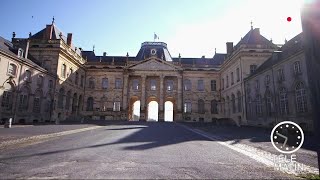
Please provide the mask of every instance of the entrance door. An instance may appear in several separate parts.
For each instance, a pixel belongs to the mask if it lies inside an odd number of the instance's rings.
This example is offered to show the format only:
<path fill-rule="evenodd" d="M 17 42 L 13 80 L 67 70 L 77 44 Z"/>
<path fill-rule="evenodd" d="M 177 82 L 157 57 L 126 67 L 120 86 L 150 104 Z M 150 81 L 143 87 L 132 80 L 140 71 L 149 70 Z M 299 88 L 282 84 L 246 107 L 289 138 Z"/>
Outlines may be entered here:
<path fill-rule="evenodd" d="M 165 104 L 165 108 L 164 117 L 165 115 L 164 120 L 167 122 L 172 122 L 173 120 L 173 103 L 170 101 L 166 101 Z"/>
<path fill-rule="evenodd" d="M 140 117 L 140 101 L 138 100 L 134 102 L 133 105 L 132 120 L 135 121 L 139 121 Z"/>
<path fill-rule="evenodd" d="M 154 101 L 150 101 L 148 105 L 148 116 L 147 121 L 158 121 L 158 102 Z"/>

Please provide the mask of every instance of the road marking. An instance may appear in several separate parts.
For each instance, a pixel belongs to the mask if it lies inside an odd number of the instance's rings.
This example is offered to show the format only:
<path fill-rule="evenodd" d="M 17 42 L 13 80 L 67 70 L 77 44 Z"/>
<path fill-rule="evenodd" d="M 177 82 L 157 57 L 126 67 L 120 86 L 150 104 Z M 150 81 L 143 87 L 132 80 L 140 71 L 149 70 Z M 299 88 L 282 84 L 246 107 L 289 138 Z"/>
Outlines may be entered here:
<path fill-rule="evenodd" d="M 178 125 L 184 128 L 197 134 L 207 138 L 231 149 L 247 156 L 259 162 L 264 164 L 269 167 L 276 169 L 276 166 L 274 162 L 274 159 L 277 155 L 271 153 L 260 149 L 255 148 L 251 146 L 243 144 L 238 144 L 240 143 L 234 144 L 233 142 L 235 141 L 226 141 L 222 142 L 220 137 L 215 136 L 211 134 L 204 132 L 200 130 L 190 128 L 185 125 L 179 124 Z M 318 174 L 319 170 L 318 168 L 312 167 L 302 163 L 297 162 L 297 166 L 304 167 L 304 171 L 299 173 L 294 171 L 290 171 L 284 169 L 278 170 L 285 173 L 296 175 L 307 174 Z"/>
<path fill-rule="evenodd" d="M 103 127 L 104 126 L 93 126 L 95 127 L 90 127 L 78 129 L 65 131 L 61 132 L 54 133 L 48 134 L 39 135 L 22 138 L 13 140 L 5 141 L 0 143 L 0 150 L 14 147 L 19 144 L 28 145 L 34 144 L 38 142 L 42 142 L 48 140 L 52 138 L 68 135 L 86 131 L 92 130 Z"/>

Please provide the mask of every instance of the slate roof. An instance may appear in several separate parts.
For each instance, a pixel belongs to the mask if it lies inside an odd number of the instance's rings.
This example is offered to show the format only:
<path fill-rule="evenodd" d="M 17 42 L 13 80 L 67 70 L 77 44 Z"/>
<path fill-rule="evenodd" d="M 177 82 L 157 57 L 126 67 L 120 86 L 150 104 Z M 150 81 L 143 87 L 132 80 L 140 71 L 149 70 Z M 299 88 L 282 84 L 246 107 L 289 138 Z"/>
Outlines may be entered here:
<path fill-rule="evenodd" d="M 60 39 L 60 33 L 62 34 L 62 38 L 66 43 L 67 41 L 67 37 L 63 35 L 65 34 L 62 33 L 62 31 L 60 31 L 54 23 L 50 25 L 46 25 L 48 26 L 52 26 L 53 30 L 52 28 L 52 39 L 55 40 Z M 44 37 L 45 32 L 46 34 L 46 26 L 45 28 L 35 34 L 31 36 L 31 39 L 43 39 Z"/>
<path fill-rule="evenodd" d="M 264 70 L 268 69 L 272 66 L 285 60 L 290 56 L 303 49 L 302 36 L 303 38 L 302 33 L 300 33 L 290 40 L 280 48 L 280 51 L 274 52 L 271 57 L 258 67 L 255 72 L 248 77 L 249 78 L 264 71 Z"/>
<path fill-rule="evenodd" d="M 234 48 L 235 50 L 239 48 L 242 44 L 251 45 L 265 45 L 269 47 L 273 47 L 276 48 L 277 46 L 260 34 L 260 29 L 258 28 L 252 28 L 237 44 Z"/>

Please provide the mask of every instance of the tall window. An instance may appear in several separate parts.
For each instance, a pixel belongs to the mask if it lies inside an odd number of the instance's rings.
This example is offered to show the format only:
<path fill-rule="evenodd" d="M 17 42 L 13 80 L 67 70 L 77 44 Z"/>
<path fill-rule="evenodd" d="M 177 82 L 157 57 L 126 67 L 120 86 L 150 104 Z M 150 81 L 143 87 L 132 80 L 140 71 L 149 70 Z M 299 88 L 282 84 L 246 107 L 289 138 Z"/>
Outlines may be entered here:
<path fill-rule="evenodd" d="M 3 92 L 1 106 L 6 110 L 11 110 L 12 108 L 12 100 L 13 94 L 11 90 L 6 90 Z"/>
<path fill-rule="evenodd" d="M 240 80 L 240 71 L 238 67 L 236 70 L 237 82 L 241 81 Z"/>
<path fill-rule="evenodd" d="M 237 103 L 238 108 L 238 112 L 241 112 L 242 110 L 242 99 L 240 91 L 238 91 L 237 94 L 237 99 L 238 105 Z"/>
<path fill-rule="evenodd" d="M 70 109 L 71 97 L 71 91 L 68 91 L 66 97 L 66 103 L 65 107 L 68 111 Z"/>
<path fill-rule="evenodd" d="M 191 101 L 186 101 L 184 104 L 184 113 L 191 113 L 192 111 L 192 106 Z"/>
<path fill-rule="evenodd" d="M 256 100 L 256 111 L 258 116 L 262 116 L 263 111 L 262 110 L 262 106 L 261 95 L 257 95 Z"/>
<path fill-rule="evenodd" d="M 250 65 L 250 74 L 254 73 L 256 71 L 257 65 Z"/>
<path fill-rule="evenodd" d="M 41 108 L 40 103 L 41 105 L 40 101 L 40 97 L 38 96 L 36 97 L 34 97 L 33 108 L 33 112 L 36 113 L 40 113 L 40 106 Z"/>
<path fill-rule="evenodd" d="M 270 117 L 272 114 L 272 99 L 270 91 L 267 91 L 266 94 L 266 105 L 267 113 Z"/>
<path fill-rule="evenodd" d="M 256 83 L 256 90 L 259 90 L 260 88 L 260 84 L 258 78 L 255 83 Z"/>
<path fill-rule="evenodd" d="M 294 73 L 297 74 L 301 73 L 301 70 L 300 61 L 296 61 L 295 63 L 294 61 Z"/>
<path fill-rule="evenodd" d="M 75 84 L 78 85 L 79 74 L 80 73 L 76 72 L 75 77 Z"/>
<path fill-rule="evenodd" d="M 157 83 L 155 79 L 151 79 L 150 82 L 150 90 L 155 91 L 156 89 L 156 83 Z"/>
<path fill-rule="evenodd" d="M 211 103 L 211 113 L 214 114 L 218 114 L 218 104 L 216 100 L 212 100 Z"/>
<path fill-rule="evenodd" d="M 94 101 L 93 97 L 88 97 L 87 102 L 87 111 L 93 111 L 93 107 Z"/>
<path fill-rule="evenodd" d="M 216 80 L 211 80 L 211 91 L 216 91 Z"/>
<path fill-rule="evenodd" d="M 198 80 L 198 91 L 204 91 L 204 81 L 202 80 Z"/>
<path fill-rule="evenodd" d="M 222 83 L 221 81 L 222 89 L 223 91 L 224 89 L 225 83 L 224 82 L 224 78 L 222 78 Z"/>
<path fill-rule="evenodd" d="M 250 96 L 249 95 L 247 99 L 248 103 L 247 113 L 249 117 L 252 117 L 253 113 L 252 101 Z"/>
<path fill-rule="evenodd" d="M 229 86 L 229 78 L 230 77 L 226 76 L 226 88 L 230 87 Z"/>
<path fill-rule="evenodd" d="M 64 64 L 62 64 L 61 71 L 61 77 L 65 78 L 66 76 L 66 65 Z"/>
<path fill-rule="evenodd" d="M 230 99 L 228 95 L 226 98 L 226 104 L 225 102 L 226 106 L 226 112 L 228 116 L 232 113 L 229 112 L 231 112 L 230 103 Z"/>
<path fill-rule="evenodd" d="M 73 69 L 71 68 L 70 67 L 68 77 L 70 77 L 69 80 L 72 81 L 72 78 L 71 78 L 73 75 Z"/>
<path fill-rule="evenodd" d="M 94 89 L 95 87 L 95 79 L 91 77 L 90 79 L 89 77 L 89 87 L 90 89 Z"/>
<path fill-rule="evenodd" d="M 84 77 L 85 76 L 81 75 L 80 84 L 81 88 L 82 87 L 84 86 Z"/>
<path fill-rule="evenodd" d="M 107 109 L 107 98 L 104 96 L 103 96 L 100 101 L 100 110 L 102 111 L 106 111 Z"/>
<path fill-rule="evenodd" d="M 63 109 L 64 105 L 64 98 L 65 92 L 63 88 L 62 87 L 59 91 L 58 100 L 58 108 Z"/>
<path fill-rule="evenodd" d="M 113 107 L 113 111 L 120 111 L 120 102 L 119 101 L 115 101 Z"/>
<path fill-rule="evenodd" d="M 198 101 L 198 113 L 203 114 L 205 113 L 205 105 L 204 100 L 200 99 Z"/>
<path fill-rule="evenodd" d="M 279 106 L 280 110 L 280 114 L 283 115 L 287 115 L 289 113 L 288 108 L 288 100 L 287 93 L 285 88 L 281 88 L 283 89 L 280 89 L 279 96 L 280 105 Z"/>
<path fill-rule="evenodd" d="M 267 87 L 270 83 L 270 77 L 271 76 L 267 75 L 265 77 L 265 84 Z"/>
<path fill-rule="evenodd" d="M 233 93 L 231 96 L 232 110 L 232 112 L 235 113 L 236 111 L 236 105 L 235 100 L 235 96 Z"/>
<path fill-rule="evenodd" d="M 23 87 L 19 96 L 19 110 L 22 111 L 26 111 L 28 110 L 29 102 L 29 92 L 28 88 L 24 87 L 24 89 Z"/>
<path fill-rule="evenodd" d="M 174 87 L 174 81 L 172 80 L 168 80 L 166 81 L 167 83 L 167 91 L 172 91 Z"/>
<path fill-rule="evenodd" d="M 39 75 L 37 81 L 37 85 L 42 86 L 43 85 L 43 81 L 44 77 L 41 75 Z"/>
<path fill-rule="evenodd" d="M 280 81 L 284 81 L 285 80 L 284 69 L 282 68 L 281 67 L 278 71 L 278 80 Z"/>
<path fill-rule="evenodd" d="M 120 78 L 116 78 L 115 81 L 115 89 L 121 89 L 122 87 L 122 79 Z"/>
<path fill-rule="evenodd" d="M 186 91 L 190 91 L 192 86 L 191 81 L 192 80 L 187 79 L 185 80 L 184 81 L 184 90 Z"/>
<path fill-rule="evenodd" d="M 306 90 L 303 83 L 301 82 L 299 83 L 298 83 L 295 89 L 296 101 L 297 112 L 302 113 L 307 112 L 307 103 Z"/>
<path fill-rule="evenodd" d="M 132 89 L 135 90 L 139 90 L 139 80 L 137 79 L 133 79 L 132 82 Z"/>
<path fill-rule="evenodd" d="M 48 83 L 48 88 L 51 89 L 53 88 L 53 80 L 49 80 Z"/>
<path fill-rule="evenodd" d="M 8 74 L 12 76 L 16 76 L 17 66 L 15 64 L 11 63 L 10 62 L 8 69 Z"/>
<path fill-rule="evenodd" d="M 25 72 L 25 76 L 24 80 L 27 82 L 31 82 L 31 71 L 27 70 Z"/>
<path fill-rule="evenodd" d="M 231 85 L 235 84 L 234 83 L 234 75 L 232 71 L 231 73 Z"/>
<path fill-rule="evenodd" d="M 107 89 L 108 87 L 108 78 L 103 78 L 102 81 L 102 87 L 103 89 Z"/>
<path fill-rule="evenodd" d="M 221 106 L 220 110 L 221 108 L 221 114 L 222 114 L 226 115 L 225 106 L 225 100 L 223 97 L 221 100 L 220 108 Z"/>

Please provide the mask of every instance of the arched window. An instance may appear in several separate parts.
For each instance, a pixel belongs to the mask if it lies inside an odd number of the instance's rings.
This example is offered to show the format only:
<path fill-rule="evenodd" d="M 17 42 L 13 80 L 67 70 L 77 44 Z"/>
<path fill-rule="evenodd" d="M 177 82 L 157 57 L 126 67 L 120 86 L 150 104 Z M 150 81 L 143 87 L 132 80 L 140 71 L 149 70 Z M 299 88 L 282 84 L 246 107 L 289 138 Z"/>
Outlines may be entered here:
<path fill-rule="evenodd" d="M 65 91 L 62 87 L 59 91 L 58 100 L 58 108 L 63 109 L 64 105 L 64 99 Z"/>
<path fill-rule="evenodd" d="M 44 112 L 50 112 L 52 108 L 52 97 L 49 93 L 46 98 L 45 103 Z"/>
<path fill-rule="evenodd" d="M 238 112 L 241 112 L 242 110 L 242 100 L 241 93 L 239 90 L 237 93 L 237 100 Z"/>
<path fill-rule="evenodd" d="M 198 101 L 198 113 L 204 114 L 205 112 L 205 107 L 204 100 L 200 99 Z"/>
<path fill-rule="evenodd" d="M 212 100 L 211 103 L 211 113 L 214 114 L 218 114 L 218 109 L 217 105 L 218 105 L 216 100 Z"/>
<path fill-rule="evenodd" d="M 233 95 L 232 93 L 231 98 L 232 108 L 232 112 L 235 113 L 236 111 L 235 97 L 234 93 Z"/>
<path fill-rule="evenodd" d="M 257 95 L 256 100 L 256 111 L 258 116 L 262 116 L 263 111 L 262 110 L 262 106 L 261 95 Z"/>
<path fill-rule="evenodd" d="M 76 72 L 75 77 L 75 84 L 78 85 L 79 78 L 79 74 L 80 73 Z"/>
<path fill-rule="evenodd" d="M 267 75 L 265 77 L 265 84 L 267 87 L 270 83 L 270 77 L 271 76 Z"/>
<path fill-rule="evenodd" d="M 294 73 L 297 74 L 301 73 L 301 70 L 300 61 L 296 61 L 295 63 L 294 61 Z"/>
<path fill-rule="evenodd" d="M 307 105 L 306 90 L 303 83 L 301 82 L 297 84 L 295 89 L 296 101 L 297 112 L 302 113 L 307 112 Z"/>
<path fill-rule="evenodd" d="M 280 114 L 283 115 L 287 115 L 289 112 L 288 105 L 288 101 L 287 92 L 285 88 L 281 88 L 279 94 L 279 98 L 280 104 L 279 106 L 280 110 Z"/>
<path fill-rule="evenodd" d="M 113 111 L 120 111 L 121 109 L 121 104 L 119 98 L 117 98 L 114 100 L 113 107 Z"/>
<path fill-rule="evenodd" d="M 211 80 L 211 91 L 216 91 L 216 80 Z"/>
<path fill-rule="evenodd" d="M 41 111 L 41 99 L 42 95 L 41 91 L 36 91 L 34 98 L 33 105 L 33 112 L 36 113 L 40 113 Z"/>
<path fill-rule="evenodd" d="M 102 111 L 106 111 L 107 109 L 107 98 L 104 96 L 103 96 L 100 101 L 100 110 Z"/>
<path fill-rule="evenodd" d="M 92 76 L 90 79 L 89 77 L 89 87 L 90 89 L 94 89 L 95 87 L 95 80 Z"/>
<path fill-rule="evenodd" d="M 89 97 L 87 100 L 87 111 L 93 111 L 93 107 L 94 101 L 93 97 Z"/>
<path fill-rule="evenodd" d="M 66 97 L 66 103 L 65 107 L 68 111 L 70 109 L 71 95 L 71 91 L 68 91 Z"/>
<path fill-rule="evenodd" d="M 29 89 L 27 87 L 23 87 L 21 90 L 21 92 L 19 96 L 19 110 L 22 111 L 26 111 L 28 110 L 29 100 Z"/>

